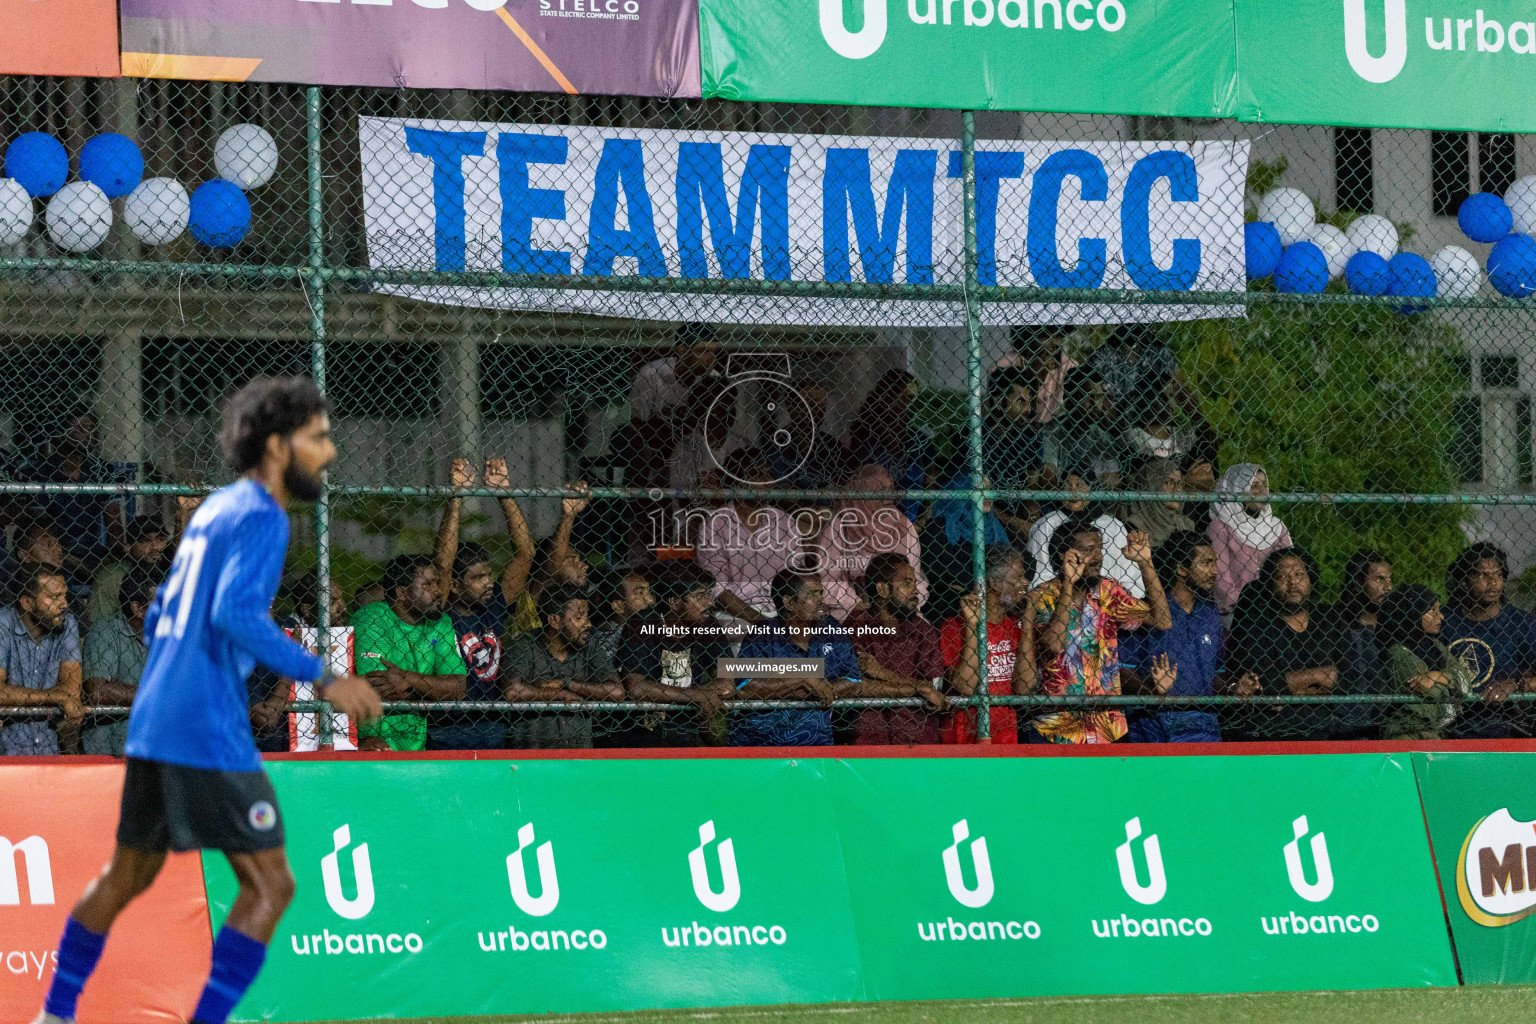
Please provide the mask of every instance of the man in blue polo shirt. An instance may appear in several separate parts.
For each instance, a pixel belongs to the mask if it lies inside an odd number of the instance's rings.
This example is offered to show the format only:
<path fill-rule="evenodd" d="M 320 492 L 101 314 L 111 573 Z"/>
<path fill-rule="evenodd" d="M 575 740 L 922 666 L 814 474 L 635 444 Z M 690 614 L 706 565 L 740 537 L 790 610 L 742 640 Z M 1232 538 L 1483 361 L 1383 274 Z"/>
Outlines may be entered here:
<path fill-rule="evenodd" d="M 780 614 L 760 626 L 766 632 L 742 643 L 740 658 L 779 659 L 822 659 L 824 671 L 820 677 L 769 678 L 763 677 L 740 680 L 735 694 L 738 699 L 769 700 L 814 699 L 829 707 L 843 689 L 862 679 L 862 670 L 849 638 L 840 634 L 841 626 L 827 613 L 821 577 L 784 569 L 772 580 L 772 597 Z M 731 746 L 807 746 L 832 745 L 831 710 L 781 710 L 733 714 L 730 735 Z"/>
<path fill-rule="evenodd" d="M 1209 598 L 1216 576 L 1216 557 L 1207 537 L 1191 531 L 1177 531 L 1154 552 L 1158 577 L 1168 582 L 1168 601 L 1172 624 L 1168 630 L 1143 629 L 1133 645 L 1135 665 L 1122 661 L 1122 668 L 1139 680 L 1143 693 L 1171 696 L 1211 696 L 1223 655 L 1220 614 Z M 1221 738 L 1217 716 L 1209 711 L 1182 709 L 1156 712 L 1133 719 L 1127 739 L 1132 742 L 1218 742 Z"/>

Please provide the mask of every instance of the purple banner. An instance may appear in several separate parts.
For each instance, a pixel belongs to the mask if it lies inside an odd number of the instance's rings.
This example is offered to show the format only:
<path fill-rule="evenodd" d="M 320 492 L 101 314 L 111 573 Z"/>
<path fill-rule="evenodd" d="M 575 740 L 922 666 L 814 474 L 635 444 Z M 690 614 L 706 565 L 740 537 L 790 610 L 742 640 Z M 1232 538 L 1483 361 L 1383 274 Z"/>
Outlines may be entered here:
<path fill-rule="evenodd" d="M 120 0 L 123 73 L 127 76 L 419 88 L 442 88 L 694 98 L 700 95 L 698 0 L 237 0 Z"/>

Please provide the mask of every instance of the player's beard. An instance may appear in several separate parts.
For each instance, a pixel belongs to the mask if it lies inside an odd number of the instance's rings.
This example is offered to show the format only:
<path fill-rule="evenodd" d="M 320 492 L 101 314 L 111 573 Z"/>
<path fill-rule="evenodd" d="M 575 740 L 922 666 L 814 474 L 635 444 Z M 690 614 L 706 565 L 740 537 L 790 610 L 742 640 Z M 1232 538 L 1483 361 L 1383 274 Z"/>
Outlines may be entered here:
<path fill-rule="evenodd" d="M 314 502 L 320 499 L 323 487 L 323 478 L 321 474 L 308 475 L 291 460 L 284 472 L 284 485 L 289 495 L 294 499 L 305 502 Z"/>

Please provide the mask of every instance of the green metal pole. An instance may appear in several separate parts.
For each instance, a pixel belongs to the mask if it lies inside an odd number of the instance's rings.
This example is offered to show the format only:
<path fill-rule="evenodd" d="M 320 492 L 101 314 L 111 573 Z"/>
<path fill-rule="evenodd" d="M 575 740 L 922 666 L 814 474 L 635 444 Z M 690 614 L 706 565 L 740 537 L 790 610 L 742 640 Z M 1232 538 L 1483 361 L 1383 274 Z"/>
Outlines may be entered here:
<path fill-rule="evenodd" d="M 976 217 L 976 197 L 973 111 L 963 111 L 961 138 L 963 185 L 965 310 L 967 341 L 968 389 L 968 434 L 970 475 L 976 490 L 971 494 L 973 527 L 973 573 L 982 606 L 977 635 L 978 650 L 977 727 L 979 742 L 990 743 L 990 718 L 988 625 L 986 620 L 985 531 L 984 497 L 981 491 L 984 472 L 983 450 L 982 360 Z"/>
<path fill-rule="evenodd" d="M 308 181 L 309 271 L 301 280 L 311 309 L 311 375 L 322 395 L 326 390 L 325 256 L 322 211 L 322 93 L 319 87 L 312 86 L 307 89 L 306 118 Z M 316 599 L 317 628 L 321 657 L 328 665 L 331 594 L 330 507 L 329 483 L 327 479 L 315 508 L 317 594 Z M 332 743 L 331 716 L 329 706 L 323 706 L 318 718 L 318 743 L 323 747 Z"/>

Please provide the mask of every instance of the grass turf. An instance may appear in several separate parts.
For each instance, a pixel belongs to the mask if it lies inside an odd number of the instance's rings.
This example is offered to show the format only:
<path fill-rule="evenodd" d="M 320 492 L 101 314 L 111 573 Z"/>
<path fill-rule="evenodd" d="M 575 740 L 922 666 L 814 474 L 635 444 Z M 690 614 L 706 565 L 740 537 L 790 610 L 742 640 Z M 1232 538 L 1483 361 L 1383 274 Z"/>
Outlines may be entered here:
<path fill-rule="evenodd" d="M 669 1024 L 802 1024 L 1055 1024 L 1353 1024 L 1482 1024 L 1490 1020 L 1530 1018 L 1536 1010 L 1536 988 L 1499 988 L 1473 987 L 1350 992 L 1273 993 L 1229 995 L 1108 996 L 1014 1000 L 853 1004 L 658 1011 L 617 1014 L 452 1018 L 395 1021 L 391 1024 Z"/>

